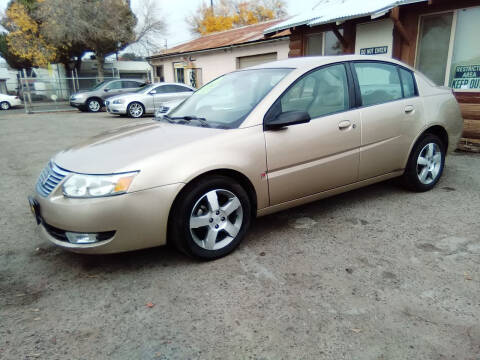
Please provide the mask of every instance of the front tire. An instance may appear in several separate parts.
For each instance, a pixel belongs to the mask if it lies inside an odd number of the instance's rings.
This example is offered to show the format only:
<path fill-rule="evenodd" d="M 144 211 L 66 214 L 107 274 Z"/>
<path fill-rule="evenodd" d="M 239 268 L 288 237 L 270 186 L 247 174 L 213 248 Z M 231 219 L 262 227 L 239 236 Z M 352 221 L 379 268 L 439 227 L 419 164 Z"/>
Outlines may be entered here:
<path fill-rule="evenodd" d="M 413 149 L 408 162 L 406 170 L 403 176 L 403 183 L 408 189 L 419 192 L 423 192 L 431 190 L 437 183 L 441 177 L 443 172 L 445 161 L 445 144 L 435 135 L 431 134 L 427 134 L 417 142 Z"/>
<path fill-rule="evenodd" d="M 139 118 L 143 116 L 145 111 L 144 108 L 142 104 L 138 102 L 132 102 L 132 103 L 128 105 L 127 112 L 128 116 L 134 118 Z"/>
<path fill-rule="evenodd" d="M 218 259 L 232 252 L 239 244 L 244 237 L 251 223 L 251 204 L 248 194 L 240 184 L 228 177 L 218 175 L 205 178 L 188 185 L 182 192 L 173 207 L 170 219 L 170 239 L 177 249 L 190 256 L 206 260 Z"/>
<path fill-rule="evenodd" d="M 9 110 L 11 107 L 10 103 L 6 102 L 8 101 L 4 101 L 0 103 L 0 108 L 3 110 Z"/>
<path fill-rule="evenodd" d="M 100 111 L 102 106 L 101 101 L 97 99 L 89 99 L 86 104 L 87 106 L 88 111 L 91 112 L 95 113 Z"/>

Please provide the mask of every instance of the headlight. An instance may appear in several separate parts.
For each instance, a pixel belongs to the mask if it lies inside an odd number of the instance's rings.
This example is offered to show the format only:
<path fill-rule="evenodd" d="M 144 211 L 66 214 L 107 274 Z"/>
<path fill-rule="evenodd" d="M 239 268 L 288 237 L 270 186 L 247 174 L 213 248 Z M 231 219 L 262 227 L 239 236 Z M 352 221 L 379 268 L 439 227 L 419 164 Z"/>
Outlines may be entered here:
<path fill-rule="evenodd" d="M 126 101 L 123 99 L 115 99 L 117 100 L 113 100 L 112 104 L 122 104 Z"/>
<path fill-rule="evenodd" d="M 63 185 L 63 192 L 64 196 L 72 198 L 86 198 L 110 196 L 123 194 L 127 192 L 131 183 L 138 172 L 109 175 L 92 175 L 74 174 L 65 181 Z"/>

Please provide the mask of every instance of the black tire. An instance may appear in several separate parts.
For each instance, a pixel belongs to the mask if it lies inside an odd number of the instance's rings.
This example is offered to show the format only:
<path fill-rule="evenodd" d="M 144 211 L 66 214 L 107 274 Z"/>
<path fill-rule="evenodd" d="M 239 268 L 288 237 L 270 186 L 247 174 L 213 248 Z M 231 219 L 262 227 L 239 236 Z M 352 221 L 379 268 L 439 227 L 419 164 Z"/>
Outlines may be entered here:
<path fill-rule="evenodd" d="M 102 102 L 100 99 L 94 98 L 92 98 L 87 100 L 86 105 L 88 111 L 93 113 L 100 112 L 102 107 Z"/>
<path fill-rule="evenodd" d="M 143 105 L 139 102 L 133 102 L 129 104 L 127 108 L 127 115 L 132 118 L 141 118 L 145 113 L 145 109 Z M 137 112 L 133 111 L 132 112 L 133 107 L 138 110 Z"/>
<path fill-rule="evenodd" d="M 419 139 L 413 148 L 409 158 L 405 172 L 402 178 L 402 183 L 407 189 L 418 192 L 423 192 L 431 190 L 438 182 L 442 175 L 444 167 L 446 150 L 445 146 L 438 136 L 431 134 L 427 134 L 420 139 Z M 418 165 L 419 157 L 425 158 L 423 156 L 428 154 L 424 152 L 429 150 L 425 148 L 430 144 L 436 144 L 435 148 L 441 156 L 439 167 L 435 169 L 436 174 L 434 177 L 432 172 L 428 171 L 428 178 L 426 181 L 422 182 L 420 178 L 422 173 L 423 167 L 430 168 L 426 165 Z"/>
<path fill-rule="evenodd" d="M 220 258 L 227 255 L 237 247 L 244 237 L 251 224 L 251 203 L 248 194 L 242 186 L 229 177 L 218 175 L 206 177 L 187 185 L 176 200 L 171 211 L 169 225 L 169 243 L 173 244 L 177 249 L 186 254 L 193 257 L 205 260 L 212 260 Z M 202 198 L 205 199 L 205 195 L 213 190 L 230 192 L 238 199 L 241 205 L 242 221 L 237 234 L 228 244 L 222 248 L 210 250 L 200 246 L 194 239 L 190 226 L 190 218 L 195 207 L 197 207 Z M 197 231 L 207 231 L 214 230 L 213 227 L 218 225 L 208 225 L 204 228 Z M 220 206 L 222 206 L 221 197 L 221 193 L 218 198 Z M 215 244 L 220 244 L 222 240 L 219 235 L 220 241 Z M 222 234 L 222 229 L 220 229 L 218 234 Z M 227 221 L 231 221 L 228 215 Z M 234 212 L 232 216 L 237 216 Z"/>
<path fill-rule="evenodd" d="M 3 110 L 9 110 L 11 107 L 10 103 L 6 101 L 4 101 L 0 103 L 0 109 Z"/>

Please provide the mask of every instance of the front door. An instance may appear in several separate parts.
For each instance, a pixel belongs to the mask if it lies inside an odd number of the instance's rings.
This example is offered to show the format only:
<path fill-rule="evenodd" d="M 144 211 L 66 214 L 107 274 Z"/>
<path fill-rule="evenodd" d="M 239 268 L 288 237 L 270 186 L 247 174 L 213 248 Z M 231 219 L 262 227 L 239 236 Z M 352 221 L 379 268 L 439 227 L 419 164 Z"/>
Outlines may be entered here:
<path fill-rule="evenodd" d="M 265 132 L 270 200 L 270 206 L 293 200 L 352 183 L 358 180 L 359 150 L 361 141 L 360 110 L 352 109 L 353 98 L 349 86 L 346 64 L 341 63 L 320 68 L 303 76 L 278 99 L 266 116 L 266 121 L 272 120 L 282 112 L 293 111 L 307 111 L 312 119 L 309 123 L 290 126 L 280 130 L 269 130 Z"/>

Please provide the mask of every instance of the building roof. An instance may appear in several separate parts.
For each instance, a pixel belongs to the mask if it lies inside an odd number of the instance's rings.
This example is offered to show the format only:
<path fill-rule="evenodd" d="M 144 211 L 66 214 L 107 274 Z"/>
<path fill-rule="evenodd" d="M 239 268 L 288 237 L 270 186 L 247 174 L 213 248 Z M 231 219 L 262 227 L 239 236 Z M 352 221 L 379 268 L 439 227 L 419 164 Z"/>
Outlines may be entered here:
<path fill-rule="evenodd" d="M 367 16 L 371 16 L 373 18 L 380 17 L 390 10 L 398 6 L 403 5 L 427 1 L 428 0 L 370 0 L 366 1 L 354 0 L 321 0 L 311 11 L 297 15 L 284 21 L 273 25 L 265 30 L 265 34 L 269 34 L 291 28 L 297 26 L 306 25 L 311 27 L 320 25 Z"/>
<path fill-rule="evenodd" d="M 180 45 L 173 47 L 162 53 L 151 56 L 148 59 L 165 57 L 180 54 L 216 49 L 231 46 L 235 46 L 264 41 L 269 41 L 272 39 L 280 38 L 289 36 L 291 31 L 287 30 L 278 33 L 273 36 L 266 38 L 263 32 L 268 28 L 283 21 L 282 19 L 278 19 L 251 25 L 202 36 L 198 38 Z"/>

